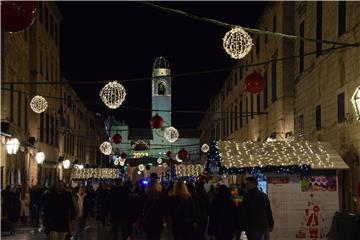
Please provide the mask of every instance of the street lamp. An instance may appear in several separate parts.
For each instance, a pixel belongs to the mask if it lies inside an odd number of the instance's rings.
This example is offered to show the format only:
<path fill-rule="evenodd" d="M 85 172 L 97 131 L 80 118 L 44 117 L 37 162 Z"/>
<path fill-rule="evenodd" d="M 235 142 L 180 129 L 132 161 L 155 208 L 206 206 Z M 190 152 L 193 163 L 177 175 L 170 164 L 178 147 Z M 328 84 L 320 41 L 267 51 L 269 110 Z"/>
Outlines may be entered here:
<path fill-rule="evenodd" d="M 45 156 L 44 152 L 38 152 L 37 154 L 36 152 L 35 159 L 36 160 L 38 164 L 42 164 L 44 162 Z"/>
<path fill-rule="evenodd" d="M 16 138 L 11 138 L 13 139 L 9 139 L 6 143 L 6 148 L 7 152 L 9 155 L 13 155 L 16 154 L 19 148 L 20 144 L 19 140 Z"/>
<path fill-rule="evenodd" d="M 356 116 L 357 114 L 357 119 L 360 120 L 360 86 L 358 87 L 357 87 L 351 99 L 351 101 L 355 110 Z"/>
<path fill-rule="evenodd" d="M 63 164 L 64 169 L 69 169 L 70 165 L 70 160 L 65 160 L 64 159 Z"/>

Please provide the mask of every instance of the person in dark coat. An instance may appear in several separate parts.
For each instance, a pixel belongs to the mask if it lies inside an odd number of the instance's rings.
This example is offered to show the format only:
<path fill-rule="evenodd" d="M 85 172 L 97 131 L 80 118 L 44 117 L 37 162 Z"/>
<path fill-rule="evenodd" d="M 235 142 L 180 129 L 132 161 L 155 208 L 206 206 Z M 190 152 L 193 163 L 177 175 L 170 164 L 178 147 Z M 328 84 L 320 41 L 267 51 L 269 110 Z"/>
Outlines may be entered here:
<path fill-rule="evenodd" d="M 197 222 L 197 226 L 194 229 L 192 239 L 197 240 L 205 240 L 205 234 L 207 226 L 209 210 L 210 206 L 209 205 L 209 198 L 205 190 L 203 182 L 196 182 L 195 186 L 195 190 L 193 195 L 193 199 L 196 211 Z"/>
<path fill-rule="evenodd" d="M 196 217 L 194 205 L 190 194 L 184 182 L 176 182 L 173 187 L 173 191 L 172 195 L 170 199 L 171 204 L 170 205 L 171 228 L 174 240 L 190 240 L 192 237 L 192 231 L 194 226 L 196 226 Z"/>
<path fill-rule="evenodd" d="M 119 236 L 119 231 L 121 231 L 121 240 L 125 240 L 129 237 L 131 233 L 129 231 L 128 226 L 128 222 L 132 211 L 130 198 L 128 193 L 125 187 L 123 187 L 123 183 L 119 180 L 118 180 L 115 187 L 111 191 L 108 196 L 106 205 L 108 208 L 107 212 L 110 214 L 110 222 L 112 226 L 112 239 L 117 240 Z"/>
<path fill-rule="evenodd" d="M 8 213 L 8 220 L 13 223 L 15 223 L 18 221 L 20 210 L 20 198 L 19 200 L 20 195 L 18 190 L 15 185 L 11 190 L 9 194 Z"/>
<path fill-rule="evenodd" d="M 161 234 L 163 226 L 163 221 L 165 214 L 165 209 L 164 198 L 161 192 L 162 188 L 158 180 L 152 179 L 146 188 L 144 198 L 143 197 L 144 204 L 142 218 L 143 224 L 146 240 L 161 240 Z"/>
<path fill-rule="evenodd" d="M 83 186 L 79 188 L 79 193 L 74 196 L 74 202 L 76 217 L 76 231 L 74 235 L 74 240 L 82 240 L 85 227 L 86 221 L 88 217 L 91 213 L 92 205 L 91 198 L 86 194 L 86 190 L 84 186 Z"/>
<path fill-rule="evenodd" d="M 35 187 L 31 190 L 30 195 L 31 214 L 32 222 L 36 228 L 37 227 L 39 226 L 39 217 L 40 213 L 41 201 L 43 193 L 43 191 L 39 183 L 34 186 Z"/>
<path fill-rule="evenodd" d="M 248 240 L 261 240 L 265 234 L 267 230 L 271 231 L 273 227 L 274 223 L 270 202 L 266 194 L 260 191 L 257 186 L 258 184 L 257 179 L 253 177 L 247 177 L 246 180 L 246 187 L 248 194 L 244 197 L 243 206 L 244 217 L 245 219 L 244 226 Z"/>
<path fill-rule="evenodd" d="M 10 194 L 11 188 L 10 190 L 10 185 L 8 185 L 2 192 L 1 190 L 2 202 L 2 215 L 3 217 L 7 217 L 8 215 L 9 210 L 10 206 Z"/>
<path fill-rule="evenodd" d="M 61 180 L 60 182 L 59 180 L 57 188 L 53 191 L 48 193 L 44 207 L 44 216 L 46 223 L 48 232 L 49 230 L 50 238 L 51 240 L 56 239 L 64 239 L 69 231 L 69 225 L 71 218 L 75 215 L 75 211 L 72 197 L 71 193 L 65 191 L 64 184 Z"/>
<path fill-rule="evenodd" d="M 220 185 L 217 194 L 215 194 L 211 207 L 210 213 L 209 228 L 209 234 L 214 235 L 217 240 L 230 240 L 234 237 L 236 229 L 236 219 L 237 221 L 236 207 L 235 203 L 232 201 L 230 193 L 228 189 L 225 185 Z"/>

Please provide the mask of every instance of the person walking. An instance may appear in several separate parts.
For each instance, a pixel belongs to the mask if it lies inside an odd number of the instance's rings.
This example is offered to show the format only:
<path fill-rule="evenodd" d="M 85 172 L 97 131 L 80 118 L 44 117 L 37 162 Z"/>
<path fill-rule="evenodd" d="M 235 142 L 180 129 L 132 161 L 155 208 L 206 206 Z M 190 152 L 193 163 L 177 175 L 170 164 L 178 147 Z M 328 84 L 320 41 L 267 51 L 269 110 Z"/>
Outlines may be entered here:
<path fill-rule="evenodd" d="M 83 238 L 86 221 L 91 211 L 92 204 L 91 201 L 90 197 L 86 194 L 86 190 L 84 186 L 81 186 L 78 193 L 74 196 L 74 202 L 76 218 L 76 231 L 74 235 L 73 240 L 82 240 Z"/>
<path fill-rule="evenodd" d="M 19 197 L 20 207 L 20 218 L 22 223 L 27 223 L 27 219 L 30 215 L 30 207 L 29 209 L 30 203 L 30 197 L 29 192 L 28 192 L 26 187 L 24 186 L 22 187 L 21 188 Z"/>
<path fill-rule="evenodd" d="M 151 179 L 146 188 L 144 198 L 143 197 L 144 205 L 142 218 L 144 233 L 145 231 L 145 236 L 146 240 L 160 240 L 163 227 L 163 222 L 165 214 L 165 208 L 164 199 L 162 195 L 162 187 L 157 179 Z"/>
<path fill-rule="evenodd" d="M 32 222 L 35 227 L 38 227 L 39 225 L 40 210 L 41 204 L 41 200 L 43 193 L 43 191 L 38 182 L 33 188 L 30 193 L 30 200 L 31 214 Z"/>
<path fill-rule="evenodd" d="M 8 202 L 9 200 L 8 207 L 8 212 L 7 210 L 8 216 L 8 220 L 13 223 L 15 223 L 18 221 L 20 206 L 20 200 L 19 193 L 16 187 L 17 186 L 13 186 L 9 194 L 9 197 Z"/>
<path fill-rule="evenodd" d="M 237 217 L 236 206 L 231 197 L 229 189 L 225 185 L 221 185 L 218 187 L 218 191 L 215 195 L 213 199 L 213 203 L 211 205 L 209 225 L 209 234 L 215 236 L 216 240 L 230 240 L 234 237 L 236 229 L 237 223 L 236 224 Z"/>
<path fill-rule="evenodd" d="M 270 202 L 267 195 L 258 189 L 258 183 L 256 178 L 252 177 L 246 177 L 246 183 L 247 195 L 245 195 L 242 205 L 245 220 L 244 225 L 245 230 L 248 240 L 262 240 L 267 230 L 271 232 L 274 224 Z"/>
<path fill-rule="evenodd" d="M 195 211 L 194 205 L 190 194 L 184 182 L 176 182 L 173 187 L 173 191 L 172 195 L 170 199 L 170 210 L 171 228 L 174 240 L 190 240 L 192 237 L 192 229 L 196 226 Z"/>
<path fill-rule="evenodd" d="M 196 182 L 195 185 L 195 190 L 193 196 L 194 205 L 195 205 L 197 212 L 197 225 L 194 229 L 194 230 L 192 238 L 194 240 L 204 240 L 206 239 L 205 234 L 207 226 L 209 210 L 209 197 L 206 192 L 204 187 L 204 183 L 202 182 Z"/>
<path fill-rule="evenodd" d="M 44 204 L 44 218 L 46 222 L 47 231 L 49 232 L 49 240 L 64 240 L 66 235 L 69 231 L 69 227 L 71 219 L 75 214 L 75 211 L 71 193 L 65 190 L 63 181 L 58 181 L 57 187 L 54 191 L 50 191 L 46 197 L 46 200 Z"/>

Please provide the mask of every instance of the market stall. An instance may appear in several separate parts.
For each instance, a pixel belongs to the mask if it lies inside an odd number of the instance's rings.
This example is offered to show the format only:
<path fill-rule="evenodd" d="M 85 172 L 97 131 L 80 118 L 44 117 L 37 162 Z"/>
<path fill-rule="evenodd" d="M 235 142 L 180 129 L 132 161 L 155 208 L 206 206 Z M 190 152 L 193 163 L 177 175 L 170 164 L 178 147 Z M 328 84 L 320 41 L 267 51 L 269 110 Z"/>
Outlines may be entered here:
<path fill-rule="evenodd" d="M 228 141 L 218 141 L 213 147 L 205 168 L 216 170 L 222 174 L 250 174 L 260 176 L 265 182 L 262 190 L 268 194 L 272 207 L 275 225 L 271 235 L 271 239 L 283 240 L 294 239 L 327 239 L 333 217 L 339 209 L 340 192 L 337 174 L 339 170 L 349 168 L 329 143 L 322 142 L 296 141 L 252 142 Z"/>

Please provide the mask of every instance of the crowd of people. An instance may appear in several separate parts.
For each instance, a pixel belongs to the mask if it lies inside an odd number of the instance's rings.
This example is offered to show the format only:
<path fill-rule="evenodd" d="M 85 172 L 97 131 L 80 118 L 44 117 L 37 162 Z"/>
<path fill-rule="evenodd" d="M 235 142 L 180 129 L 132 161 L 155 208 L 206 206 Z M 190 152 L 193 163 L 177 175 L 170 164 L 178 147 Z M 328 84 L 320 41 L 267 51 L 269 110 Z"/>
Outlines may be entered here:
<path fill-rule="evenodd" d="M 240 234 L 245 230 L 247 239 L 252 240 L 266 239 L 274 224 L 269 200 L 266 194 L 258 190 L 256 178 L 248 177 L 244 186 L 211 185 L 210 189 L 206 191 L 203 182 L 187 183 L 180 181 L 172 182 L 166 185 L 160 183 L 156 174 L 152 174 L 148 180 L 138 181 L 134 185 L 129 181 L 123 182 L 118 180 L 113 184 L 99 184 L 95 192 L 92 186 L 66 187 L 63 182 L 59 181 L 56 186 L 43 189 L 38 185 L 30 189 L 22 188 L 8 188 L 2 192 L 3 216 L 12 222 L 16 222 L 20 219 L 24 222 L 31 221 L 36 227 L 41 222 L 49 240 L 60 239 L 84 239 L 84 233 L 89 217 L 93 217 L 105 227 L 111 228 L 111 238 L 124 240 L 131 239 L 137 235 L 144 235 L 146 240 L 160 240 L 165 227 L 175 240 L 197 240 L 210 239 L 223 240 L 240 239 Z"/>

